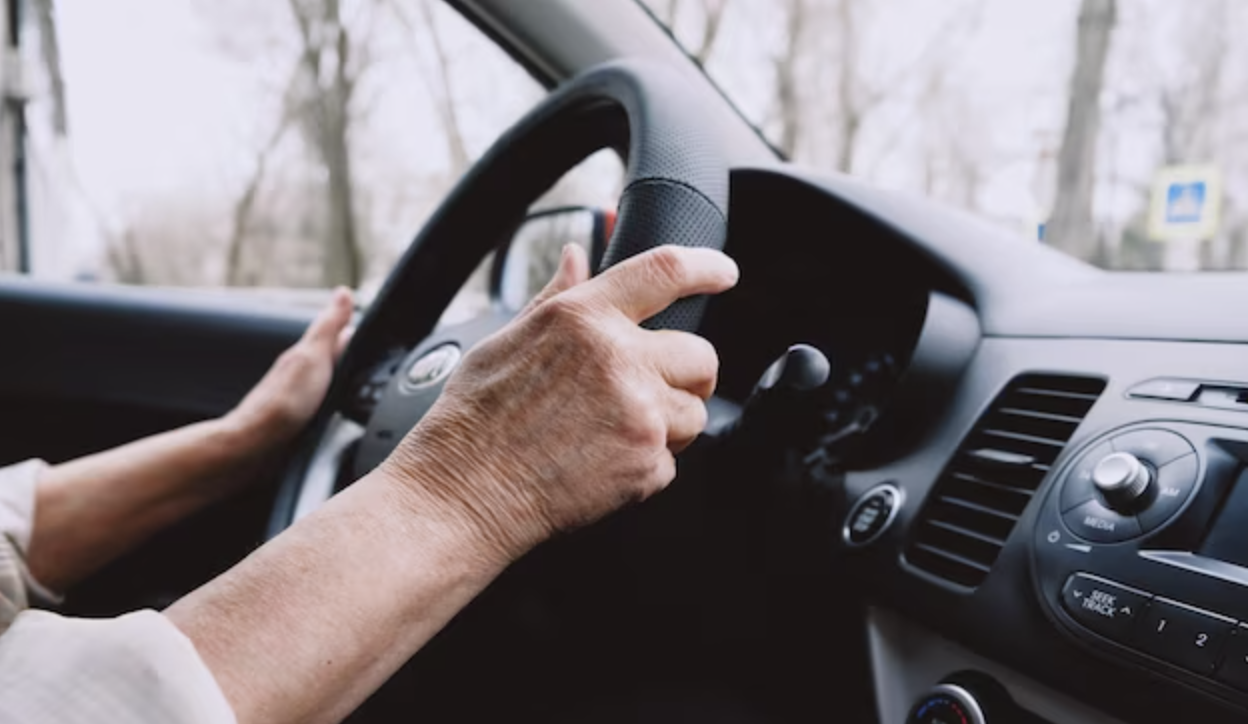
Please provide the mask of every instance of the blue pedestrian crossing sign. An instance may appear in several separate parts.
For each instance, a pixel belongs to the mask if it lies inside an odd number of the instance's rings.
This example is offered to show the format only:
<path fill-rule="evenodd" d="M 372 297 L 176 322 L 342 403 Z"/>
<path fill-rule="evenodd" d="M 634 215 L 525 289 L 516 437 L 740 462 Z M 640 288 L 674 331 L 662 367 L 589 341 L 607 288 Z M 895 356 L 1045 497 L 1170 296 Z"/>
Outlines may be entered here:
<path fill-rule="evenodd" d="M 1209 165 L 1166 166 L 1158 170 L 1153 185 L 1149 217 L 1149 236 L 1158 241 L 1198 241 L 1212 238 L 1217 232 L 1221 209 L 1222 181 L 1219 168 Z"/>

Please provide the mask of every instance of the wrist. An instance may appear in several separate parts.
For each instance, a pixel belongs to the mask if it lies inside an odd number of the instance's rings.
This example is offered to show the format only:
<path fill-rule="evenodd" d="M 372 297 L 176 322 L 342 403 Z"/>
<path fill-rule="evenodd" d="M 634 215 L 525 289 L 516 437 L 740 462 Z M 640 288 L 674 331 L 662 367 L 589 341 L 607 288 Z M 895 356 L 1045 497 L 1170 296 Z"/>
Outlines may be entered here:
<path fill-rule="evenodd" d="M 492 463 L 490 453 L 471 444 L 473 437 L 467 430 L 456 430 L 449 420 L 425 419 L 379 468 L 391 483 L 404 491 L 411 514 L 439 516 L 462 532 L 463 542 L 485 558 L 507 565 L 548 537 L 552 531 L 541 514 L 538 501 L 528 500 L 517 494 L 517 480 L 526 477 L 526 472 Z"/>
<path fill-rule="evenodd" d="M 213 435 L 225 443 L 240 458 L 252 458 L 261 456 L 289 442 L 295 436 L 276 420 L 252 410 L 239 407 L 212 421 Z"/>
<path fill-rule="evenodd" d="M 212 503 L 251 483 L 266 462 L 272 459 L 272 453 L 278 448 L 270 434 L 232 412 L 224 416 L 206 421 L 185 430 L 194 436 L 194 446 L 201 453 L 199 473 L 180 476 L 186 491 L 192 492 L 205 503 Z"/>
<path fill-rule="evenodd" d="M 524 552 L 518 546 L 502 543 L 482 525 L 474 514 L 458 500 L 438 492 L 448 483 L 431 467 L 418 470 L 388 460 L 366 476 L 385 491 L 394 512 L 423 540 L 430 537 L 442 542 L 458 563 L 487 578 L 496 576 Z"/>

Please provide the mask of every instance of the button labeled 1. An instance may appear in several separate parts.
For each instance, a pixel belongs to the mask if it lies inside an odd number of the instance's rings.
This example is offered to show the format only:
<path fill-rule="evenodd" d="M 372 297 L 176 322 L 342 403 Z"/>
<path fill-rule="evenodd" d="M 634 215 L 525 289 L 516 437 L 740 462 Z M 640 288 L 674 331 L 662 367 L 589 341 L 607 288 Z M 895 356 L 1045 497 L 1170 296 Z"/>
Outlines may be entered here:
<path fill-rule="evenodd" d="M 1137 645 L 1143 650 L 1161 659 L 1203 674 L 1211 673 L 1221 650 L 1230 634 L 1235 622 L 1231 619 L 1164 599 L 1154 599 L 1137 632 Z"/>

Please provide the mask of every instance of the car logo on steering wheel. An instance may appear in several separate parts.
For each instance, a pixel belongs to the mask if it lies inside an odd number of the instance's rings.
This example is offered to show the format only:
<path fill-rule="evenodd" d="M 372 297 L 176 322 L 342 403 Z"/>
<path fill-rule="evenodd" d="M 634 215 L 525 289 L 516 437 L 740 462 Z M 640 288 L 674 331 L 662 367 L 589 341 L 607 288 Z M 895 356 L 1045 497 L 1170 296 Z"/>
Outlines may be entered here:
<path fill-rule="evenodd" d="M 415 361 L 409 369 L 406 376 L 407 387 L 411 389 L 419 389 L 429 387 L 439 383 L 446 379 L 454 370 L 463 356 L 459 347 L 451 342 L 437 347 L 425 354 Z"/>

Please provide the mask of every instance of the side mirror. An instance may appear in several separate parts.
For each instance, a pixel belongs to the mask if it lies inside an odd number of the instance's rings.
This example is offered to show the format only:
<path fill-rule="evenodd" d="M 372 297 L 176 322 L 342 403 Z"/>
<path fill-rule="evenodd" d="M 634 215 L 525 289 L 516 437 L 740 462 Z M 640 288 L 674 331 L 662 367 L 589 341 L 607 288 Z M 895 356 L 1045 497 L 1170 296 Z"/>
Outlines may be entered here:
<path fill-rule="evenodd" d="M 614 211 L 588 207 L 561 207 L 533 212 L 519 226 L 511 241 L 496 255 L 491 277 L 491 296 L 506 309 L 518 312 L 548 283 L 557 268 L 562 248 L 569 243 L 579 244 L 587 251 L 592 269 L 598 269 L 616 220 Z"/>

